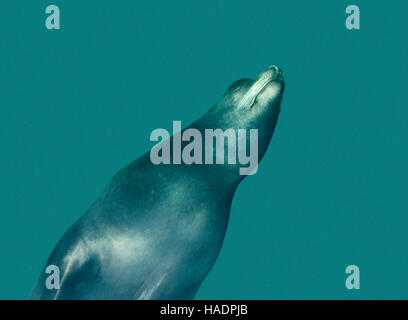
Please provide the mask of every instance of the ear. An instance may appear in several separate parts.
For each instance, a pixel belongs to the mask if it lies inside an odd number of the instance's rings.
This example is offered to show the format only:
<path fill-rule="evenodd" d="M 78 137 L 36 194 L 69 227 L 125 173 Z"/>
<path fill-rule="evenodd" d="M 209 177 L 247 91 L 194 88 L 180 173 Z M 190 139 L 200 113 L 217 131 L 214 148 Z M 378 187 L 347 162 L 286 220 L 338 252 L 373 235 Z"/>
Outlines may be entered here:
<path fill-rule="evenodd" d="M 244 78 L 236 81 L 231 84 L 226 91 L 226 93 L 230 92 L 234 92 L 237 91 L 242 88 L 247 86 L 247 84 L 251 82 L 251 80 L 246 78 Z"/>

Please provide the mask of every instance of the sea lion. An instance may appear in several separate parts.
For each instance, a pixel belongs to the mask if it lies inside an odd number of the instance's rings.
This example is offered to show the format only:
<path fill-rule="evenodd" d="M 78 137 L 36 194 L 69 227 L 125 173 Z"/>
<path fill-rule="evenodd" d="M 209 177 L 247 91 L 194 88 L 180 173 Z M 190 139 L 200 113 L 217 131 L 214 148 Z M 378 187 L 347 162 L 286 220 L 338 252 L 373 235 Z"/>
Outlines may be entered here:
<path fill-rule="evenodd" d="M 215 262 L 223 242 L 229 218 L 231 203 L 235 190 L 245 176 L 239 173 L 240 164 L 190 164 L 155 165 L 151 162 L 150 155 L 146 153 L 117 173 L 94 204 L 64 235 L 51 254 L 35 286 L 31 298 L 37 299 L 192 299 Z M 201 118 L 189 126 L 203 132 L 207 129 L 257 129 L 259 134 L 258 149 L 258 159 L 262 158 L 270 142 L 280 111 L 280 105 L 284 87 L 283 73 L 277 66 L 271 66 L 254 80 L 242 79 L 233 83 L 218 102 Z M 47 277 L 46 268 L 51 265 L 60 269 L 60 289 L 47 289 L 46 284 Z M 250 144 L 248 138 L 244 143 Z"/>

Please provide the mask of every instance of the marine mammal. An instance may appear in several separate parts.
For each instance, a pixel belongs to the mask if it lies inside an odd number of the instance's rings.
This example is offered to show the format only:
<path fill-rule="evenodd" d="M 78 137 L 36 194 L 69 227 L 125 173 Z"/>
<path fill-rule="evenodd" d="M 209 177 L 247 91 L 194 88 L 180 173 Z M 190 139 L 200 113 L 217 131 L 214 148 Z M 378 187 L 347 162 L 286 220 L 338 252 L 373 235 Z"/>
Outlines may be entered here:
<path fill-rule="evenodd" d="M 231 203 L 235 190 L 245 176 L 239 174 L 239 164 L 197 165 L 156 165 L 151 162 L 148 152 L 122 169 L 114 176 L 101 195 L 82 217 L 66 232 L 49 257 L 32 293 L 32 299 L 192 299 L 215 262 L 222 245 L 229 218 Z M 224 129 L 255 128 L 259 131 L 258 158 L 262 158 L 269 144 L 278 118 L 284 86 L 283 72 L 277 67 L 271 66 L 254 79 L 242 79 L 235 82 L 228 88 L 220 100 L 202 117 L 185 129 L 194 128 L 202 132 L 210 127 Z M 50 265 L 59 266 L 61 274 L 59 290 L 48 290 L 45 285 L 47 275 L 44 270 Z M 238 143 L 249 143 L 248 139 Z"/>

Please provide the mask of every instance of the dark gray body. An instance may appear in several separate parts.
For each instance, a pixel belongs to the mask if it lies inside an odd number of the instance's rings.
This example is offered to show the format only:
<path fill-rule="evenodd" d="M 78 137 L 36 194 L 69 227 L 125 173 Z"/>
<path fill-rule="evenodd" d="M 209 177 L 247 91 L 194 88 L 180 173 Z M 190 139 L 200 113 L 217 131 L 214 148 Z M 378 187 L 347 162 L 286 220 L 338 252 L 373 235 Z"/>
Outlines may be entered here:
<path fill-rule="evenodd" d="M 244 177 L 238 174 L 240 165 L 153 165 L 148 153 L 124 168 L 113 178 L 97 201 L 90 208 L 64 235 L 50 256 L 32 293 L 32 299 L 192 299 L 217 258 L 223 241 L 228 222 L 232 198 L 237 186 Z M 233 84 L 218 103 L 205 115 L 190 126 L 204 133 L 204 129 L 255 128 L 259 129 L 259 160 L 263 155 L 271 139 L 280 109 L 280 102 L 283 91 L 283 78 L 279 68 L 271 67 L 254 80 L 240 80 Z M 45 268 L 49 265 L 57 265 L 60 269 L 61 286 L 59 290 L 45 288 L 46 275 Z"/>

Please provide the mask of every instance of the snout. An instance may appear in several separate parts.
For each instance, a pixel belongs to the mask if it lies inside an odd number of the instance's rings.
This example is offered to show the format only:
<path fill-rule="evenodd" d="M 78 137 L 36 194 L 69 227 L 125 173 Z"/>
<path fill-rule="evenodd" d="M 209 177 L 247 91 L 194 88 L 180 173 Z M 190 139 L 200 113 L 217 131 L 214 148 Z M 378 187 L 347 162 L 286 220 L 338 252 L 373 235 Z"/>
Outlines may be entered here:
<path fill-rule="evenodd" d="M 273 81 L 279 81 L 283 83 L 284 81 L 284 73 L 282 69 L 275 65 L 271 65 L 264 71 L 259 75 L 254 84 L 260 83 Z"/>
<path fill-rule="evenodd" d="M 272 65 L 260 74 L 253 82 L 251 86 L 244 95 L 241 100 L 239 104 L 240 107 L 244 107 L 251 108 L 255 105 L 255 101 L 259 104 L 264 106 L 271 103 L 272 101 L 276 99 L 280 100 L 284 87 L 284 74 L 281 68 L 274 65 Z"/>

